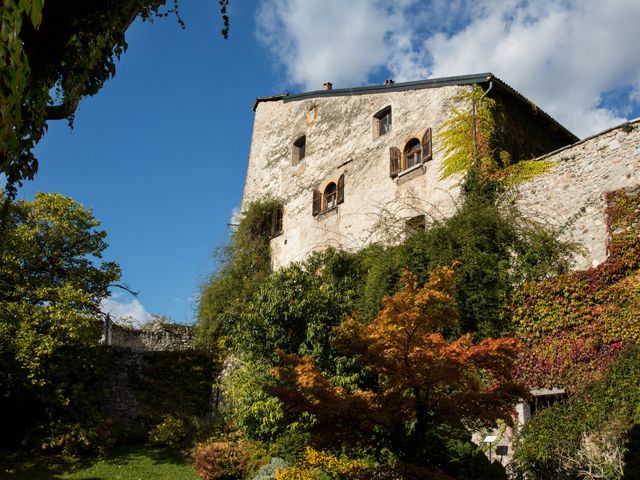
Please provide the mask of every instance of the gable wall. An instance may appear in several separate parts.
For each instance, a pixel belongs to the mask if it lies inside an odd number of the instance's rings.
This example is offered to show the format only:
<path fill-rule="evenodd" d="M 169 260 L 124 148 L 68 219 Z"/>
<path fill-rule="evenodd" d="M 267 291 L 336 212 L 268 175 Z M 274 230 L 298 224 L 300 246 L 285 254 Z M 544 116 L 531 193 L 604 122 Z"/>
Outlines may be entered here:
<path fill-rule="evenodd" d="M 348 249 L 355 249 L 388 236 L 384 229 L 385 224 L 394 229 L 405 223 L 393 220 L 425 213 L 438 216 L 451 213 L 458 188 L 454 180 L 440 181 L 437 177 L 443 156 L 437 151 L 438 140 L 434 135 L 452 110 L 451 97 L 470 87 L 466 86 L 343 97 L 325 97 L 285 103 L 281 101 L 259 103 L 257 107 L 243 205 L 269 194 L 284 201 L 284 234 L 271 240 L 274 268 L 305 258 L 314 251 L 331 245 Z M 401 147 L 412 134 L 421 139 L 425 130 L 430 127 L 434 130 L 433 159 L 424 168 L 395 181 L 389 177 L 389 146 Z M 314 217 L 312 213 L 313 189 L 323 190 L 328 181 L 337 181 L 341 174 L 345 174 L 345 200 L 336 210 Z M 388 105 L 392 106 L 392 131 L 375 139 L 372 116 Z M 292 144 L 303 133 L 306 137 L 307 156 L 297 165 L 292 164 Z M 316 106 L 318 114 L 314 121 L 307 123 L 307 112 Z"/>
<path fill-rule="evenodd" d="M 443 158 L 438 133 L 455 106 L 452 98 L 472 86 L 451 86 L 438 88 L 347 96 L 331 96 L 288 102 L 278 101 L 262 102 L 257 105 L 243 205 L 268 194 L 284 202 L 283 234 L 271 240 L 273 268 L 278 268 L 291 262 L 304 259 L 314 251 L 331 246 L 355 250 L 375 241 L 393 242 L 402 237 L 406 219 L 421 214 L 437 218 L 446 217 L 453 212 L 460 191 L 457 179 L 439 180 L 439 173 Z M 640 184 L 640 127 L 629 133 L 617 128 L 551 154 L 548 158 L 557 163 L 556 167 L 519 188 L 519 203 L 525 212 L 537 219 L 566 226 L 566 237 L 585 244 L 585 251 L 577 260 L 577 269 L 597 264 L 605 259 L 604 195 L 607 191 Z M 412 134 L 419 138 L 429 126 L 433 131 L 433 159 L 422 168 L 396 179 L 389 177 L 389 146 L 401 148 Z M 337 181 L 341 174 L 345 174 L 345 200 L 337 209 L 314 217 L 312 213 L 313 189 L 323 190 L 328 181 Z M 392 107 L 393 123 L 391 133 L 375 138 L 373 115 L 388 105 Z M 298 165 L 293 164 L 292 143 L 302 135 L 306 135 L 306 156 Z M 540 143 L 539 133 L 529 141 Z"/>

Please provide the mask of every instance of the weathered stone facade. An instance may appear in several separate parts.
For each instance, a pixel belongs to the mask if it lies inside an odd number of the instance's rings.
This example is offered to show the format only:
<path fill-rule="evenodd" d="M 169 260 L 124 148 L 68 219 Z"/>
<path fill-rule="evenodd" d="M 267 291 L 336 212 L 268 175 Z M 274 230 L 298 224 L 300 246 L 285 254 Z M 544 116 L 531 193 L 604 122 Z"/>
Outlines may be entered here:
<path fill-rule="evenodd" d="M 178 351 L 191 349 L 194 347 L 195 331 L 194 327 L 190 325 L 171 324 L 163 322 L 153 322 L 146 324 L 141 328 L 136 328 L 114 324 L 109 322 L 106 327 L 108 331 L 105 336 L 105 343 L 109 345 L 128 348 L 135 351 Z"/>
<path fill-rule="evenodd" d="M 433 218 L 442 218 L 452 214 L 459 189 L 459 178 L 441 179 L 442 142 L 438 136 L 443 123 L 452 116 L 455 107 L 470 108 L 470 104 L 460 104 L 456 97 L 478 84 L 504 102 L 514 103 L 505 112 L 509 125 L 527 140 L 517 146 L 517 155 L 546 153 L 574 142 L 576 138 L 506 85 L 488 73 L 481 77 L 460 77 L 407 84 L 390 84 L 385 87 L 312 92 L 295 96 L 270 97 L 256 101 L 254 126 L 243 205 L 265 196 L 272 196 L 282 201 L 284 206 L 283 233 L 271 240 L 273 268 L 278 268 L 293 261 L 305 259 L 312 252 L 331 246 L 354 250 L 376 241 L 393 241 L 403 234 L 407 220 L 420 215 Z M 390 176 L 390 148 L 396 147 L 401 153 L 413 138 L 421 142 L 429 128 L 432 133 L 432 157 L 409 168 L 404 163 L 403 170 L 395 177 Z M 338 185 L 341 177 L 344 181 L 344 202 L 313 215 L 314 191 L 323 192 L 332 183 Z M 378 114 L 391 106 L 392 120 L 390 131 L 380 134 Z M 304 145 L 304 158 L 299 159 L 300 145 Z M 549 134 L 533 136 L 533 131 Z"/>
<path fill-rule="evenodd" d="M 606 244 L 608 236 L 605 223 L 605 201 L 604 196 L 607 192 L 640 185 L 640 118 L 588 138 L 543 157 L 557 164 L 554 168 L 524 184 L 519 188 L 521 208 L 528 216 L 560 226 L 566 226 L 566 237 L 578 243 L 585 249 L 577 258 L 575 267 L 581 269 L 597 265 L 606 259 Z"/>

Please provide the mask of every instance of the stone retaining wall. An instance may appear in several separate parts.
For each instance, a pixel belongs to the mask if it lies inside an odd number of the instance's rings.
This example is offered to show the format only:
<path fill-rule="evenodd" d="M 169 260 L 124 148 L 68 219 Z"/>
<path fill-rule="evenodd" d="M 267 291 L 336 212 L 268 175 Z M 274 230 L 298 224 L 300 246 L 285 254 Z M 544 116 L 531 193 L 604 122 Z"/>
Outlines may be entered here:
<path fill-rule="evenodd" d="M 152 322 L 138 329 L 111 323 L 106 327 L 110 330 L 106 336 L 108 345 L 124 347 L 137 351 L 176 351 L 187 350 L 193 348 L 195 334 L 193 325 L 184 325 L 172 324 L 161 322 Z"/>
<path fill-rule="evenodd" d="M 606 244 L 608 236 L 605 224 L 605 193 L 620 189 L 640 186 L 640 118 L 551 153 L 543 158 L 557 163 L 553 169 L 520 186 L 519 191 L 519 204 L 525 215 L 558 226 L 565 226 L 565 237 L 584 246 L 584 250 L 576 259 L 575 269 L 585 269 L 596 265 L 607 259 Z"/>
<path fill-rule="evenodd" d="M 128 348 L 103 346 L 101 358 L 106 373 L 102 379 L 104 403 L 102 409 L 104 414 L 113 419 L 126 437 L 137 439 L 145 438 L 149 429 L 159 423 L 165 413 L 184 417 L 201 416 L 211 411 L 212 405 L 212 386 L 219 371 L 208 353 L 195 350 L 171 351 L 134 351 Z"/>

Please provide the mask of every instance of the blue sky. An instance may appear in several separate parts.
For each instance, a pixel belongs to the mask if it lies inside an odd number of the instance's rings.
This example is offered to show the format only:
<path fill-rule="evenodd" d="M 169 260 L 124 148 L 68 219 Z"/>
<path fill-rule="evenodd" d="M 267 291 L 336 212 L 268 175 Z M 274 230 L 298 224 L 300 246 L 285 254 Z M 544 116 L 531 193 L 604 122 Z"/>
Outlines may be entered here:
<path fill-rule="evenodd" d="M 109 234 L 108 258 L 122 265 L 124 281 L 140 294 L 137 299 L 119 293 L 105 305 L 116 313 L 131 314 L 142 320 L 151 312 L 167 315 L 177 322 L 193 322 L 197 289 L 213 269 L 212 251 L 225 241 L 230 220 L 241 199 L 251 136 L 253 115 L 251 108 L 256 96 L 320 88 L 323 81 L 332 81 L 335 88 L 375 83 L 391 77 L 398 81 L 491 71 L 550 113 L 581 137 L 640 115 L 640 58 L 636 29 L 640 19 L 640 4 L 637 0 L 571 1 L 418 0 L 230 0 L 231 36 L 226 42 L 218 33 L 221 25 L 216 1 L 181 0 L 180 6 L 187 28 L 181 31 L 174 18 L 156 20 L 154 24 L 135 22 L 126 34 L 129 48 L 119 63 L 117 74 L 97 95 L 82 102 L 72 131 L 62 122 L 52 122 L 37 150 L 41 171 L 20 191 L 20 198 L 32 198 L 35 191 L 58 191 L 90 207 Z"/>

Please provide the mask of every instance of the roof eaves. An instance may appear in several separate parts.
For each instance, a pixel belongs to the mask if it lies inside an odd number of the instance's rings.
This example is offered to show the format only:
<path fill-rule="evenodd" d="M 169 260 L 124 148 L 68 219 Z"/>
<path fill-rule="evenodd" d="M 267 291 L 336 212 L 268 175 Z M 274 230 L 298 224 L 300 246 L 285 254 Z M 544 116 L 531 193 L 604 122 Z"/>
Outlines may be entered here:
<path fill-rule="evenodd" d="M 490 73 L 475 74 L 422 80 L 389 84 L 390 85 L 374 85 L 358 87 L 327 90 L 318 90 L 296 94 L 286 95 L 285 102 L 302 100 L 310 98 L 321 97 L 346 96 L 391 92 L 414 90 L 426 88 L 435 88 L 447 86 L 467 85 L 486 82 L 493 75 Z"/>
<path fill-rule="evenodd" d="M 383 85 L 373 85 L 360 87 L 325 90 L 318 90 L 296 94 L 283 94 L 266 97 L 258 97 L 253 106 L 254 112 L 260 102 L 275 101 L 283 100 L 285 103 L 313 98 L 323 97 L 348 96 L 403 91 L 450 86 L 457 86 L 479 84 L 487 85 L 492 80 L 502 89 L 519 100 L 532 106 L 540 114 L 553 124 L 557 126 L 561 131 L 575 142 L 580 139 L 575 135 L 519 92 L 490 72 L 429 79 Z"/>
<path fill-rule="evenodd" d="M 262 102 L 277 101 L 281 100 L 289 95 L 289 94 L 284 93 L 277 95 L 269 96 L 257 97 L 253 105 L 252 110 L 255 112 L 258 104 Z"/>

